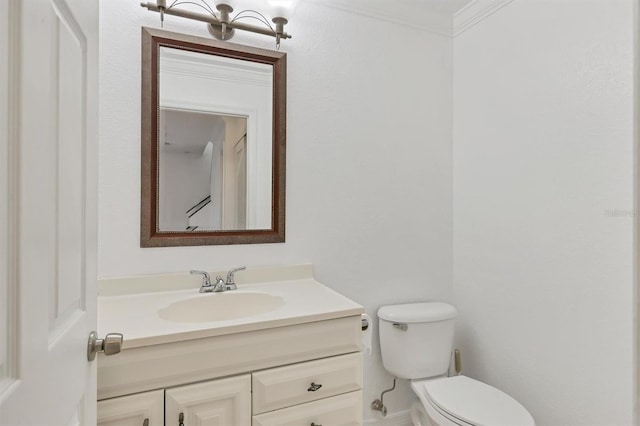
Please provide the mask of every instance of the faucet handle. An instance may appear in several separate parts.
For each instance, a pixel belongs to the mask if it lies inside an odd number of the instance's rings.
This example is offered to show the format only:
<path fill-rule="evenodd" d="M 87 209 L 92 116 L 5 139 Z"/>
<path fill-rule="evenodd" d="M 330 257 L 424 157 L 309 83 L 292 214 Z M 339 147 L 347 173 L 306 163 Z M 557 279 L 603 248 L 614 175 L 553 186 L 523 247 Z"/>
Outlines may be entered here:
<path fill-rule="evenodd" d="M 247 266 L 242 266 L 240 267 L 234 268 L 229 271 L 227 275 L 226 282 L 227 287 L 228 286 L 232 286 L 235 290 L 234 273 L 238 271 L 245 270 Z"/>
<path fill-rule="evenodd" d="M 210 276 L 206 271 L 192 270 L 191 269 L 190 273 L 195 275 L 197 274 L 202 275 L 202 286 L 207 287 L 211 286 L 211 281 Z"/>

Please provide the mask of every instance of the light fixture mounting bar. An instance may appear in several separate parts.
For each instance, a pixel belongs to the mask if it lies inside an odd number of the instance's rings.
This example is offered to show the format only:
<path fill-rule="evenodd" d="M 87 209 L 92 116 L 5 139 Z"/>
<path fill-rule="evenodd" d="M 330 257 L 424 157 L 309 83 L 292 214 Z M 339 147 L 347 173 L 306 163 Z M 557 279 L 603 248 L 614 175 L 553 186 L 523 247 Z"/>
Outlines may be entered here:
<path fill-rule="evenodd" d="M 220 20 L 214 16 L 180 9 L 175 7 L 168 8 L 161 10 L 155 3 L 149 2 L 141 2 L 139 6 L 146 8 L 150 11 L 161 13 L 162 12 L 166 15 L 171 15 L 199 21 L 207 23 L 216 26 L 221 26 L 226 23 L 226 28 L 248 31 L 278 38 L 278 33 L 267 28 L 260 27 L 235 21 L 225 23 Z M 281 32 L 279 39 L 288 39 L 293 37 L 285 32 Z"/>

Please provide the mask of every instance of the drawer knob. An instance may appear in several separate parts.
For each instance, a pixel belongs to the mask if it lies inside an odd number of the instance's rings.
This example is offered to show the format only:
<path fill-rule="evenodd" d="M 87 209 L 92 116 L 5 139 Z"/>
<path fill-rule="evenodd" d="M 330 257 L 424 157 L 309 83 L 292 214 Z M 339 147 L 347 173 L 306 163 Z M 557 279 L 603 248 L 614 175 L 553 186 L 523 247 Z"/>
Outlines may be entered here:
<path fill-rule="evenodd" d="M 312 426 L 322 426 L 322 424 L 318 424 L 314 422 L 313 422 L 309 425 Z"/>
<path fill-rule="evenodd" d="M 310 387 L 308 389 L 309 392 L 314 392 L 318 390 L 322 387 L 322 384 L 317 384 L 313 382 L 310 385 Z M 320 425 L 314 425 L 317 426 L 322 426 Z"/>

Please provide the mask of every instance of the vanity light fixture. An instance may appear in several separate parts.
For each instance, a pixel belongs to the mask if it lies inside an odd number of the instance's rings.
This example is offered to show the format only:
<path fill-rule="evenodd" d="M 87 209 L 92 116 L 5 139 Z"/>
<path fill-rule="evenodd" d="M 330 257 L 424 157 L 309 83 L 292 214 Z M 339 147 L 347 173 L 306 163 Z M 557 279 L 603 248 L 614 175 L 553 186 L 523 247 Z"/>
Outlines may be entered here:
<path fill-rule="evenodd" d="M 212 36 L 219 40 L 228 40 L 232 38 L 236 30 L 242 30 L 276 37 L 276 48 L 279 48 L 281 40 L 293 37 L 283 30 L 287 23 L 297 4 L 298 0 L 262 0 L 258 2 L 267 6 L 268 12 L 272 17 L 273 26 L 265 15 L 251 8 L 238 12 L 232 19 L 231 15 L 234 10 L 235 0 L 222 0 L 214 6 L 217 12 L 204 0 L 194 1 L 186 0 L 175 0 L 167 7 L 167 0 L 157 0 L 153 2 L 143 2 L 139 5 L 149 10 L 160 13 L 161 27 L 163 24 L 165 15 L 172 15 L 195 20 L 207 23 L 208 29 Z M 196 6 L 208 13 L 205 14 L 185 8 L 184 5 Z M 261 26 L 243 22 L 240 20 L 254 20 L 260 22 Z M 256 0 L 251 1 L 256 4 Z"/>

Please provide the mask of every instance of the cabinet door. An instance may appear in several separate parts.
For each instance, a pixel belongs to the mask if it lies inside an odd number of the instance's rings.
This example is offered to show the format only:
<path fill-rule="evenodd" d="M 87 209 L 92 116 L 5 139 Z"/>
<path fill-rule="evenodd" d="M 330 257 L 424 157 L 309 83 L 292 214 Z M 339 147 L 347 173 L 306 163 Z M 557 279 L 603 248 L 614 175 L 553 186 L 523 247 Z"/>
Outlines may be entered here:
<path fill-rule="evenodd" d="M 99 401 L 97 404 L 97 424 L 100 426 L 164 426 L 164 390 L 159 390 Z"/>
<path fill-rule="evenodd" d="M 186 426 L 251 426 L 251 376 L 248 374 L 239 376 L 172 388 L 165 391 L 165 401 L 166 407 L 165 422 L 166 426 L 179 426 L 181 422 Z"/>

